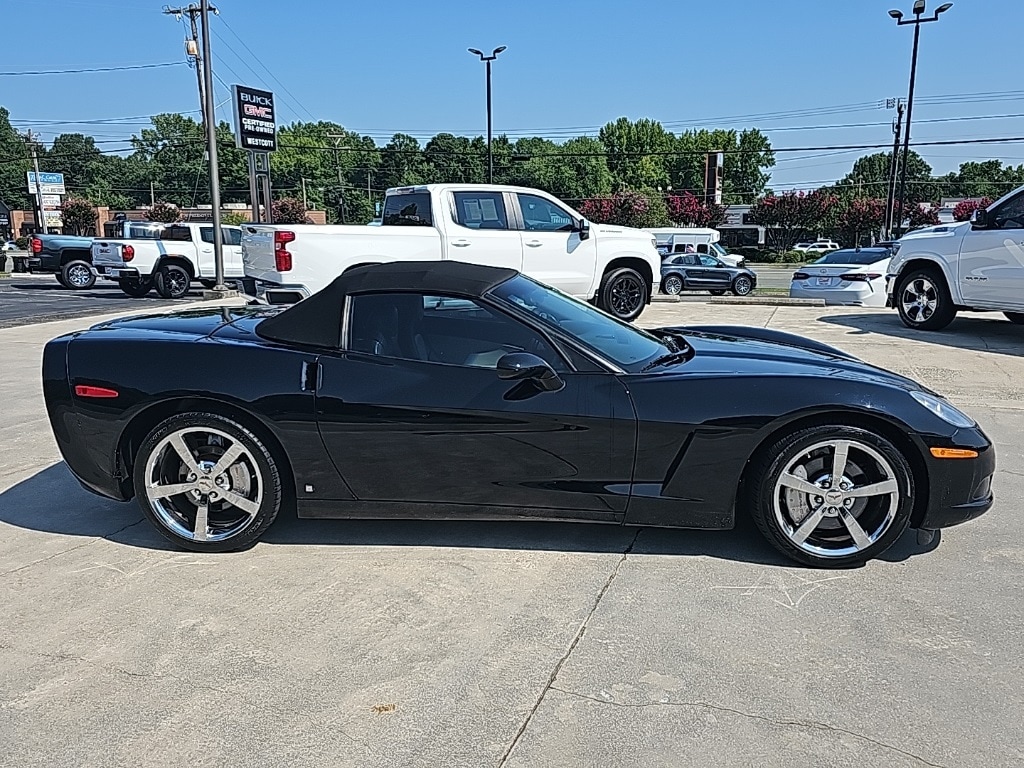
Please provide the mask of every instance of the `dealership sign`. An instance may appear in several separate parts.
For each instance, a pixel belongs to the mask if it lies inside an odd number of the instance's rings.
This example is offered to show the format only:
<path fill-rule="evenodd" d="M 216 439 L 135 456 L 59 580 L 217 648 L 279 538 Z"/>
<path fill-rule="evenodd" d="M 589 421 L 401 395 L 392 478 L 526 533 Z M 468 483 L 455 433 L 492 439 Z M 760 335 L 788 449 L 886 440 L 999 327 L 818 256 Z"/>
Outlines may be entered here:
<path fill-rule="evenodd" d="M 66 194 L 64 175 L 61 173 L 39 173 L 40 180 L 41 192 L 45 195 L 62 195 Z M 36 194 L 37 190 L 36 179 L 36 174 L 30 171 L 26 173 L 27 179 L 27 185 L 29 193 Z"/>
<path fill-rule="evenodd" d="M 276 125 L 273 93 L 238 85 L 232 85 L 234 109 L 236 144 L 239 148 L 257 152 L 267 152 L 276 150 Z"/>

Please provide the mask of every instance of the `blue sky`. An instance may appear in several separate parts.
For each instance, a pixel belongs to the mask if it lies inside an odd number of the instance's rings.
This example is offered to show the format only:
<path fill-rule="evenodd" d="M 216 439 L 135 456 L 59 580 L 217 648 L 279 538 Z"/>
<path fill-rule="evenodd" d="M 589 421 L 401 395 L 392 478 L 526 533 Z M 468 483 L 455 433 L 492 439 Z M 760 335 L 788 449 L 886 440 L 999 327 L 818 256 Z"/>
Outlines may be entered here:
<path fill-rule="evenodd" d="M 898 7 L 909 15 L 912 0 L 642 0 L 630 4 L 605 0 L 516 3 L 390 0 L 386 3 L 220 0 L 221 18 L 213 20 L 214 68 L 223 82 L 265 86 L 276 92 L 280 121 L 329 119 L 382 140 L 397 130 L 424 138 L 441 131 L 484 133 L 484 66 L 465 49 L 509 46 L 494 66 L 494 118 L 496 131 L 556 137 L 590 133 L 617 116 L 656 118 L 676 131 L 689 127 L 759 127 L 778 148 L 891 142 L 891 112 L 880 107 L 887 97 L 906 96 L 913 28 L 898 28 L 885 11 Z M 940 22 L 923 27 L 913 139 L 926 140 L 1024 136 L 1024 81 L 1020 76 L 1020 37 L 1024 24 L 1022 0 L 959 0 Z M 160 12 L 165 0 L 47 0 L 43 3 L 6 3 L 2 71 L 141 64 L 182 60 L 183 26 Z M 130 122 L 87 126 L 71 122 L 197 109 L 195 73 L 182 66 L 164 69 L 73 75 L 0 77 L 0 101 L 20 129 L 33 128 L 47 139 L 64 130 L 91 132 L 109 148 L 141 126 Z M 862 151 L 780 153 L 771 184 L 777 188 L 814 187 L 843 176 Z M 1012 144 L 940 147 L 920 150 L 938 174 L 955 168 L 962 161 L 994 158 L 1024 164 L 1024 142 Z M 870 125 L 812 130 L 808 126 L 862 124 Z M 41 11 L 44 30 L 32 36 L 12 31 L 39 29 Z M 226 88 L 217 84 L 218 103 L 227 99 Z"/>

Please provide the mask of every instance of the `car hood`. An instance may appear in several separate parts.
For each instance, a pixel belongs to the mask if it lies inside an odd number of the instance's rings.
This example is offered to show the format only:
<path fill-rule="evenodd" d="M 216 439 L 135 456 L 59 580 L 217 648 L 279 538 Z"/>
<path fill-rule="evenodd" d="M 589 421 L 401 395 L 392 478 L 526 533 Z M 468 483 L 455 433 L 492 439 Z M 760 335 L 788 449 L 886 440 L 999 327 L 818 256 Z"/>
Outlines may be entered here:
<path fill-rule="evenodd" d="M 667 331 L 682 333 L 694 350 L 694 354 L 688 361 L 654 369 L 652 373 L 661 372 L 668 375 L 690 375 L 694 373 L 722 375 L 778 375 L 832 377 L 839 376 L 907 390 L 930 391 L 913 380 L 867 363 L 837 349 L 813 340 L 771 329 L 736 326 L 694 326 L 658 329 L 653 332 Z"/>

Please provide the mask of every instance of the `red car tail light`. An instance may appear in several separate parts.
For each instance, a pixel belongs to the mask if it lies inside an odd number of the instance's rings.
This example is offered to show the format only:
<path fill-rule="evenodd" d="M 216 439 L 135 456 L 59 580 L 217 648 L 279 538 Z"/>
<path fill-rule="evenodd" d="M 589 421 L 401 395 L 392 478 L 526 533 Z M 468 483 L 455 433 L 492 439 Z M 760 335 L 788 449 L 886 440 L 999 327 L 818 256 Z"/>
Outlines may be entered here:
<path fill-rule="evenodd" d="M 125 262 L 131 261 L 134 257 L 135 252 L 133 246 L 129 245 L 124 245 L 122 249 L 122 257 Z"/>
<path fill-rule="evenodd" d="M 42 241 L 38 238 L 33 237 L 31 240 L 31 245 L 30 245 L 32 253 L 39 254 L 42 250 Z"/>
<path fill-rule="evenodd" d="M 847 273 L 849 274 L 840 275 L 840 280 L 855 282 L 861 281 L 862 282 L 870 282 L 883 276 L 881 274 L 873 273 Z"/>
<path fill-rule="evenodd" d="M 274 234 L 274 239 L 275 267 L 278 272 L 290 271 L 292 268 L 292 255 L 286 248 L 286 244 L 292 242 L 297 238 L 293 231 L 277 230 Z"/>
<path fill-rule="evenodd" d="M 792 279 L 795 280 L 804 280 L 809 279 L 810 275 L 808 273 L 799 271 L 794 273 Z"/>

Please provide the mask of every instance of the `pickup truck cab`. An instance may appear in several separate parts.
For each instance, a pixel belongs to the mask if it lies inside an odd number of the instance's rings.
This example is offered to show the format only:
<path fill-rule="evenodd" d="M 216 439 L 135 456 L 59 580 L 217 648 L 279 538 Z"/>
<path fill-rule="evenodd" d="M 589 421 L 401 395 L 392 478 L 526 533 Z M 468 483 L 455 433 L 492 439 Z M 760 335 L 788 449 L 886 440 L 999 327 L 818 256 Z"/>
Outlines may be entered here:
<path fill-rule="evenodd" d="M 69 289 L 80 290 L 91 288 L 96 281 L 90 265 L 91 258 L 90 248 L 94 238 L 53 234 L 35 234 L 28 240 L 28 253 L 27 266 L 31 273 L 53 273 L 61 285 Z"/>
<path fill-rule="evenodd" d="M 171 299 L 181 298 L 187 294 L 193 282 L 197 281 L 208 287 L 215 284 L 215 263 L 213 239 L 213 227 L 211 223 L 178 223 L 153 227 L 145 231 L 130 232 L 131 236 L 125 239 L 97 239 L 92 244 L 91 253 L 94 272 L 101 278 L 117 281 L 123 292 L 132 297 L 143 297 L 155 288 L 161 297 Z M 225 277 L 238 279 L 243 276 L 240 241 L 242 232 L 237 226 L 222 226 Z"/>
<path fill-rule="evenodd" d="M 633 320 L 649 302 L 660 281 L 660 259 L 652 234 L 621 226 L 591 224 L 582 215 L 549 194 L 535 189 L 500 185 L 436 184 L 387 190 L 381 226 L 263 225 L 250 223 L 243 228 L 242 245 L 246 292 L 261 295 L 272 303 L 292 303 L 317 292 L 347 270 L 357 266 L 387 262 L 452 260 L 514 269 L 573 296 L 594 301 L 599 307 L 621 319 Z"/>
<path fill-rule="evenodd" d="M 1020 187 L 984 209 L 976 211 L 971 221 L 930 227 L 909 233 L 898 241 L 898 249 L 887 270 L 887 306 L 896 308 L 903 323 L 914 330 L 940 330 L 949 325 L 959 311 L 1002 311 L 1013 323 L 1024 324 L 1024 187 Z"/>

